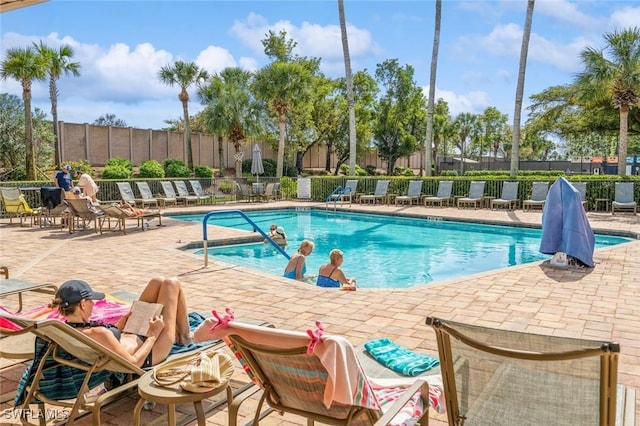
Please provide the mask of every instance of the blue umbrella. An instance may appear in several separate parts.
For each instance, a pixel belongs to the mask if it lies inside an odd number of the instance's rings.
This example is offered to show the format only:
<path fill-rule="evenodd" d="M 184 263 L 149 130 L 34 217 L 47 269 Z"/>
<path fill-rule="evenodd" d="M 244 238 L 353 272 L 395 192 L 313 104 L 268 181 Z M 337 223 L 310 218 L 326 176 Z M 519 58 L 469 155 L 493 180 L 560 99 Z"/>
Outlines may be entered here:
<path fill-rule="evenodd" d="M 261 156 L 261 150 L 258 144 L 255 144 L 253 148 L 252 155 L 251 174 L 256 175 L 256 179 L 259 180 L 258 175 L 263 174 L 264 170 L 263 164 Z"/>

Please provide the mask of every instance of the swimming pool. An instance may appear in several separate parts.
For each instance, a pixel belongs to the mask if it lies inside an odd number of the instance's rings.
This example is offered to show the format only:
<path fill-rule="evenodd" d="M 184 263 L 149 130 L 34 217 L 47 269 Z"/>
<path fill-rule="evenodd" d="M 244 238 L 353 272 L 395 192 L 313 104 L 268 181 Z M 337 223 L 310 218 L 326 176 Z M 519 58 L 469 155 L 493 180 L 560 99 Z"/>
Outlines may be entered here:
<path fill-rule="evenodd" d="M 538 252 L 542 230 L 536 229 L 478 224 L 420 218 L 414 218 L 298 208 L 262 211 L 248 211 L 244 213 L 266 232 L 273 222 L 285 228 L 289 241 L 286 251 L 293 255 L 302 240 L 309 239 L 315 242 L 315 250 L 306 260 L 308 274 L 316 274 L 321 264 L 328 263 L 329 251 L 336 247 L 344 251 L 344 263 L 342 268 L 347 276 L 357 278 L 359 287 L 374 288 L 402 288 L 546 259 L 551 257 Z M 216 261 L 243 266 L 282 276 L 287 260 L 269 244 L 258 243 L 232 246 L 210 247 L 207 253 Z M 251 226 L 239 215 L 221 214 L 212 217 L 208 224 L 250 230 Z M 596 249 L 629 241 L 623 237 L 596 234 Z M 179 215 L 171 218 L 202 223 L 203 215 Z"/>

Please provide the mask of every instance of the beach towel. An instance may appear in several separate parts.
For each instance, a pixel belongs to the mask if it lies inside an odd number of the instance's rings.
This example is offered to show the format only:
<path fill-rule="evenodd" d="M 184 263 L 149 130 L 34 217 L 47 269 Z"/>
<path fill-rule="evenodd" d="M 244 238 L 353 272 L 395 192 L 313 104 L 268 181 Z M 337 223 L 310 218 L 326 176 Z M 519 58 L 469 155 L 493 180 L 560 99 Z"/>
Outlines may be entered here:
<path fill-rule="evenodd" d="M 366 350 L 377 362 L 398 373 L 406 376 L 415 377 L 439 365 L 439 361 L 437 359 L 427 355 L 417 353 L 399 345 L 387 338 L 380 338 L 367 342 L 364 346 Z"/>

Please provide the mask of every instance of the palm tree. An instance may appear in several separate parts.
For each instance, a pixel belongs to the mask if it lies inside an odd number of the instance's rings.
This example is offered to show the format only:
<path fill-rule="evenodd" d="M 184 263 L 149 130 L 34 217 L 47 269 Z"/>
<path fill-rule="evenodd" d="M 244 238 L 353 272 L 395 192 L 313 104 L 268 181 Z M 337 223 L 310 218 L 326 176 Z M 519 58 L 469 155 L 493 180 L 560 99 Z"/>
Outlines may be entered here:
<path fill-rule="evenodd" d="M 586 69 L 576 77 L 576 83 L 579 89 L 579 94 L 582 99 L 594 101 L 609 99 L 619 111 L 618 175 L 622 176 L 626 175 L 626 159 L 628 147 L 628 116 L 630 107 L 639 105 L 640 99 L 640 28 L 636 27 L 603 35 L 607 43 L 603 51 L 588 47 L 581 53 L 581 59 Z"/>
<path fill-rule="evenodd" d="M 340 22 L 345 69 L 346 79 L 346 93 L 348 110 L 349 124 L 349 152 L 350 176 L 355 176 L 356 154 L 357 137 L 356 132 L 356 121 L 352 72 L 351 67 L 345 16 L 344 9 L 344 0 L 338 0 L 339 18 Z"/>
<path fill-rule="evenodd" d="M 25 119 L 25 148 L 26 154 L 25 167 L 28 180 L 36 180 L 36 173 L 35 154 L 33 144 L 33 130 L 31 100 L 31 88 L 33 80 L 41 81 L 45 79 L 47 70 L 47 62 L 30 47 L 26 48 L 15 48 L 7 49 L 6 56 L 1 65 L 0 72 L 0 79 L 3 81 L 10 77 L 20 82 L 23 89 L 23 96 Z"/>
<path fill-rule="evenodd" d="M 35 43 L 34 44 L 37 53 L 47 60 L 49 79 L 49 87 L 53 128 L 53 132 L 55 136 L 55 145 L 54 162 L 59 169 L 62 163 L 60 144 L 58 133 L 57 97 L 58 93 L 56 82 L 62 74 L 68 75 L 70 74 L 77 77 L 80 75 L 79 70 L 81 66 L 79 62 L 71 62 L 70 60 L 73 56 L 73 50 L 71 46 L 65 44 L 61 46 L 56 50 L 47 46 L 41 41 L 39 45 Z"/>
<path fill-rule="evenodd" d="M 425 146 L 425 172 L 426 176 L 432 176 L 432 164 L 433 160 L 432 155 L 433 127 L 434 123 L 434 109 L 435 93 L 437 66 L 439 43 L 441 20 L 441 0 L 436 0 L 435 25 L 430 74 L 430 82 L 428 98 L 427 127 Z"/>
<path fill-rule="evenodd" d="M 516 91 L 514 112 L 513 125 L 512 152 L 510 174 L 511 178 L 517 176 L 519 165 L 519 154 L 520 128 L 522 105 L 528 50 L 535 0 L 528 0 L 527 6 L 527 10 L 521 48 L 520 61 L 517 86 Z"/>
<path fill-rule="evenodd" d="M 203 86 L 198 93 L 203 102 L 207 106 L 204 112 L 208 129 L 212 133 L 216 134 L 220 137 L 225 134 L 234 146 L 236 155 L 235 165 L 237 178 L 242 178 L 242 165 L 241 150 L 242 142 L 250 135 L 257 131 L 259 120 L 260 110 L 250 90 L 250 83 L 253 76 L 251 72 L 236 68 L 227 68 L 212 77 L 209 85 Z"/>
<path fill-rule="evenodd" d="M 176 61 L 173 66 L 169 65 L 162 67 L 158 74 L 159 78 L 162 83 L 171 87 L 175 85 L 180 86 L 181 91 L 178 97 L 182 104 L 185 124 L 185 134 L 187 153 L 188 167 L 193 170 L 193 152 L 191 142 L 191 128 L 189 119 L 188 106 L 189 96 L 187 89 L 193 84 L 199 85 L 202 82 L 208 79 L 208 74 L 205 70 L 200 68 L 193 62 Z"/>
<path fill-rule="evenodd" d="M 472 113 L 460 113 L 454 121 L 455 129 L 458 138 L 456 144 L 460 151 L 461 158 L 460 167 L 460 174 L 464 175 L 464 165 L 466 154 L 467 142 L 476 132 L 478 116 Z"/>

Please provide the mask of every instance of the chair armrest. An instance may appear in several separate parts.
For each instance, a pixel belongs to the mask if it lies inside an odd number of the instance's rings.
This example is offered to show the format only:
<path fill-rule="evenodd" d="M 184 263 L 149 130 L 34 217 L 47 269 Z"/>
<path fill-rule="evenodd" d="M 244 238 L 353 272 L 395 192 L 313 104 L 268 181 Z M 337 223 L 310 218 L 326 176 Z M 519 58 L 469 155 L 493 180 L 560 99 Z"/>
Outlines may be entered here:
<path fill-rule="evenodd" d="M 425 380 L 417 379 L 394 403 L 388 410 L 375 424 L 375 426 L 387 426 L 393 419 L 411 399 L 416 392 L 421 391 L 421 397 L 424 403 L 424 408 L 423 419 L 428 418 L 428 412 L 430 404 L 429 395 L 429 385 Z"/>

